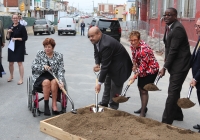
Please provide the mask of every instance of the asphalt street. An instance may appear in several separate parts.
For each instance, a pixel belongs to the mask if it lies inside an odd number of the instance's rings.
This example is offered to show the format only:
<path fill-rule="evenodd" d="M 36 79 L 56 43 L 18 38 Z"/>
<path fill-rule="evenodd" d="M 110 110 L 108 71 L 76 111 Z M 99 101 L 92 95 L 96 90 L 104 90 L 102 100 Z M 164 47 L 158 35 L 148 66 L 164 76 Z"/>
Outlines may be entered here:
<path fill-rule="evenodd" d="M 2 63 L 7 74 L 0 79 L 0 140 L 54 140 L 54 138 L 39 131 L 39 122 L 50 117 L 47 117 L 42 114 L 41 116 L 33 117 L 31 112 L 27 109 L 27 79 L 31 74 L 31 64 L 38 50 L 44 49 L 42 43 L 45 38 L 50 37 L 54 38 L 56 42 L 55 50 L 63 54 L 64 56 L 64 66 L 66 71 L 65 75 L 67 83 L 69 95 L 70 95 L 74 102 L 76 109 L 90 105 L 95 103 L 95 92 L 94 90 L 96 77 L 92 69 L 95 63 L 94 58 L 93 46 L 90 42 L 87 36 L 81 36 L 79 31 L 76 36 L 70 35 L 66 35 L 58 36 L 57 32 L 49 36 L 50 35 L 40 35 L 36 36 L 30 35 L 26 44 L 28 55 L 25 56 L 24 69 L 25 69 L 24 82 L 22 85 L 17 85 L 19 78 L 19 73 L 17 63 L 15 63 L 14 78 L 12 82 L 6 82 L 9 77 L 9 72 L 7 58 L 7 47 L 8 41 L 6 42 L 6 46 L 3 50 L 2 59 Z M 149 92 L 149 99 L 147 117 L 159 121 L 161 121 L 167 95 L 167 90 L 169 82 L 169 75 L 168 73 L 159 81 L 158 86 L 162 91 Z M 199 119 L 200 114 L 196 91 L 193 90 L 190 100 L 197 104 L 193 108 L 183 110 L 184 116 L 184 121 L 180 122 L 178 121 L 174 121 L 173 125 L 181 128 L 195 130 L 191 127 L 200 122 Z M 131 85 L 127 92 L 127 96 L 132 97 L 127 102 L 120 104 L 119 110 L 125 111 L 135 115 L 133 112 L 140 108 L 140 99 L 136 80 L 136 82 Z M 188 77 L 184 83 L 181 94 L 181 97 L 187 97 L 189 87 L 189 83 L 191 78 L 191 73 L 189 73 Z M 130 49 L 126 39 L 122 38 L 121 42 L 130 54 Z M 161 56 L 155 55 L 161 67 L 163 64 L 163 59 Z M 68 102 L 67 113 L 71 110 L 70 102 Z M 99 96 L 99 100 L 101 99 L 103 91 L 103 86 Z M 43 101 L 40 104 L 40 109 L 43 110 Z M 124 87 L 128 84 L 128 80 L 124 85 Z"/>

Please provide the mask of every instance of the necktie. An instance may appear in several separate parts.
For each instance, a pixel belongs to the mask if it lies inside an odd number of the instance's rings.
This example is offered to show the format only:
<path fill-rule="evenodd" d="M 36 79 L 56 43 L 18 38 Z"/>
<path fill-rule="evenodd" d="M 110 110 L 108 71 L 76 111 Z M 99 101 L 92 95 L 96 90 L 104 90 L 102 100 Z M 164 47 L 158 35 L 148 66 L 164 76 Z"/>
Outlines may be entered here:
<path fill-rule="evenodd" d="M 170 29 L 167 25 L 166 34 L 167 35 L 168 35 L 170 31 Z"/>

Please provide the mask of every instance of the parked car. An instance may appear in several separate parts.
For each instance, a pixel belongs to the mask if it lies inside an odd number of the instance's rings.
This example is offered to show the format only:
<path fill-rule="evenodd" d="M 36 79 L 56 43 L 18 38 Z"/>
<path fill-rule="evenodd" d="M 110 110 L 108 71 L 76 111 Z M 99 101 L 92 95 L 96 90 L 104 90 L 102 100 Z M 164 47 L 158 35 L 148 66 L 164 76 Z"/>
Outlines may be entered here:
<path fill-rule="evenodd" d="M 36 36 L 39 32 L 40 35 L 44 33 L 47 33 L 49 36 L 52 32 L 53 35 L 55 32 L 55 28 L 52 22 L 48 20 L 44 19 L 37 19 L 39 20 L 35 20 L 33 27 L 34 36 L 35 34 Z"/>
<path fill-rule="evenodd" d="M 97 19 L 93 19 L 91 23 L 90 22 L 89 27 L 88 29 L 94 26 L 96 26 L 100 29 L 102 33 L 106 34 L 114 38 L 120 42 L 121 34 L 121 27 L 119 21 L 117 19 L 113 19 L 95 18 Z"/>
<path fill-rule="evenodd" d="M 69 17 L 60 17 L 59 21 L 58 22 L 58 35 L 64 34 L 65 32 L 65 34 L 69 33 L 73 33 L 75 37 L 76 33 L 76 23 L 74 19 L 75 18 Z"/>

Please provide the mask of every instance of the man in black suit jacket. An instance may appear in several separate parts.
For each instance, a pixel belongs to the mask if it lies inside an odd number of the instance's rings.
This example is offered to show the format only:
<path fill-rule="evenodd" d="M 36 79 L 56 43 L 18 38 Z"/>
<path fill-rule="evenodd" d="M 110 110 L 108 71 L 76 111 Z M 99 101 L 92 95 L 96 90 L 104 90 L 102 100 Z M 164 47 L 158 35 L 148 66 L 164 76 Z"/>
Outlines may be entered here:
<path fill-rule="evenodd" d="M 191 60 L 191 64 L 193 79 L 192 79 L 190 84 L 193 86 L 196 86 L 197 91 L 197 95 L 199 103 L 200 106 L 200 81 L 199 83 L 200 79 L 200 48 L 199 50 L 200 46 L 200 19 L 198 19 L 195 25 L 196 32 L 199 37 L 198 41 L 197 42 L 196 46 L 193 52 Z M 200 124 L 198 124 L 192 127 L 195 129 L 199 129 L 199 133 L 200 131 Z"/>
<path fill-rule="evenodd" d="M 190 66 L 190 59 L 191 57 L 190 48 L 187 35 L 185 30 L 183 26 L 177 19 L 177 10 L 173 8 L 167 8 L 165 12 L 163 16 L 164 16 L 164 20 L 166 24 L 166 29 L 163 41 L 164 41 L 165 47 L 165 62 L 163 68 L 160 70 L 159 74 L 162 76 L 166 75 L 165 74 L 165 70 L 167 69 L 170 75 L 170 78 L 168 90 L 168 96 L 166 101 L 165 108 L 163 115 L 162 120 L 163 123 L 172 124 L 174 119 L 175 120 L 182 121 L 184 116 L 183 115 L 181 108 L 177 105 L 177 102 L 180 97 L 180 93 L 182 88 L 182 85 L 188 73 Z"/>
<path fill-rule="evenodd" d="M 114 102 L 112 99 L 117 94 L 121 94 L 124 82 L 128 79 L 131 74 L 132 70 L 132 62 L 128 53 L 122 45 L 118 41 L 111 37 L 102 33 L 98 27 L 94 27 L 90 28 L 88 33 L 88 37 L 94 46 L 94 54 L 96 66 L 95 66 L 93 70 L 97 72 L 101 68 L 100 73 L 98 81 L 98 85 L 94 89 L 99 93 L 101 88 L 101 84 L 104 83 L 104 87 L 105 87 L 103 95 L 102 100 L 103 101 L 98 104 L 108 107 L 108 103 L 112 109 L 118 109 L 119 105 L 119 104 Z"/>

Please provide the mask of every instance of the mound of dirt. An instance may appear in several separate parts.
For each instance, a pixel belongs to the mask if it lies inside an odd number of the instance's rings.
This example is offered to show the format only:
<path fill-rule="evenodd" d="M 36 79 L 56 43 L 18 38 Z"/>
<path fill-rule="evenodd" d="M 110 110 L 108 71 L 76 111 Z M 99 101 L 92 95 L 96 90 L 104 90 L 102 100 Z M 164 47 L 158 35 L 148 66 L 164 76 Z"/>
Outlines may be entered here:
<path fill-rule="evenodd" d="M 66 113 L 54 118 L 47 121 L 46 122 L 57 127 L 62 129 L 67 132 L 71 134 L 79 136 L 88 140 L 169 140 L 169 139 L 173 140 L 177 139 L 178 140 L 196 140 L 200 138 L 200 134 L 190 130 L 186 130 L 178 128 L 147 118 L 135 116 L 126 112 L 117 110 L 112 110 L 104 107 L 104 112 L 93 113 L 90 109 L 90 107 L 86 107 L 78 109 L 77 114 L 70 113 Z"/>

